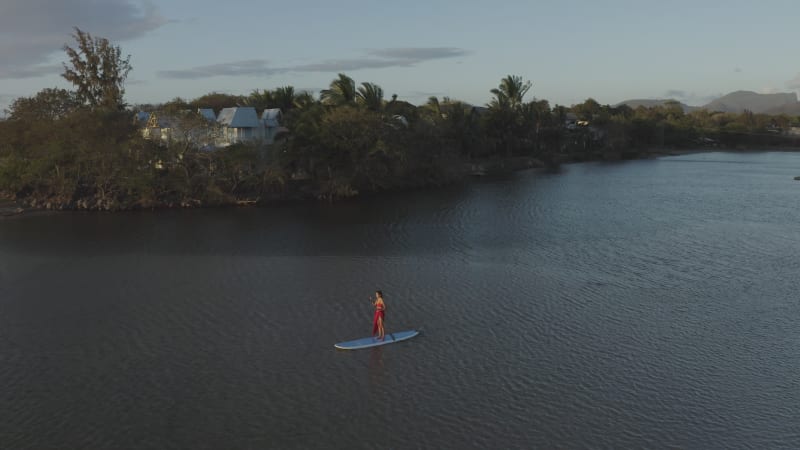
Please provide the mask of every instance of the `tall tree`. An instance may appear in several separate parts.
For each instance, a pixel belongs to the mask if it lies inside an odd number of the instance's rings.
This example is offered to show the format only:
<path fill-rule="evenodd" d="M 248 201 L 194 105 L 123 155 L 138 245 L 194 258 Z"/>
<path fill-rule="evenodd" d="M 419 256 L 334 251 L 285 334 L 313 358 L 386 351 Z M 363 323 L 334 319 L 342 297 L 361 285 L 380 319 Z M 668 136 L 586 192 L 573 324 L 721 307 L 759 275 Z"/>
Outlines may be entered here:
<path fill-rule="evenodd" d="M 594 120 L 596 116 L 600 114 L 602 110 L 602 106 L 598 102 L 592 98 L 587 98 L 583 103 L 574 105 L 572 107 L 572 112 L 575 113 L 580 120 L 585 120 L 590 121 Z"/>
<path fill-rule="evenodd" d="M 523 103 L 523 99 L 525 95 L 532 86 L 530 81 L 523 82 L 521 76 L 509 75 L 502 79 L 499 87 L 490 91 L 495 96 L 489 106 L 499 108 L 509 108 L 515 110 L 521 107 Z"/>
<path fill-rule="evenodd" d="M 295 107 L 295 96 L 296 98 L 295 90 L 293 86 L 285 86 L 277 88 L 273 91 L 273 97 L 275 105 L 274 107 L 281 109 L 283 112 L 287 112 Z"/>
<path fill-rule="evenodd" d="M 307 91 L 303 91 L 298 94 L 296 94 L 294 103 L 296 108 L 301 109 L 307 109 L 311 107 L 316 104 L 316 101 L 311 93 Z"/>
<path fill-rule="evenodd" d="M 348 76 L 342 73 L 338 73 L 338 78 L 333 80 L 330 84 L 330 89 L 322 90 L 320 96 L 323 103 L 327 105 L 335 105 L 340 106 L 355 103 L 357 93 L 354 80 Z"/>
<path fill-rule="evenodd" d="M 271 108 L 275 107 L 275 98 L 273 92 L 265 89 L 264 90 L 254 89 L 249 95 L 246 99 L 245 102 L 247 105 L 252 106 L 258 110 L 262 110 Z"/>
<path fill-rule="evenodd" d="M 64 71 L 61 76 L 76 86 L 78 99 L 83 103 L 93 108 L 100 108 L 110 110 L 122 110 L 125 106 L 124 99 L 124 83 L 131 69 L 130 56 L 123 58 L 120 47 L 111 45 L 106 38 L 93 38 L 90 34 L 75 27 L 73 37 L 77 43 L 77 50 L 65 44 L 63 48 L 69 58 L 69 64 L 63 63 Z"/>
<path fill-rule="evenodd" d="M 217 115 L 223 108 L 239 106 L 246 104 L 247 102 L 245 97 L 241 96 L 215 92 L 211 92 L 211 93 L 204 95 L 193 100 L 191 103 L 194 107 L 201 108 L 213 108 Z"/>
<path fill-rule="evenodd" d="M 509 75 L 502 79 L 498 87 L 490 91 L 494 96 L 489 105 L 489 113 L 486 119 L 489 129 L 489 134 L 498 139 L 499 146 L 503 148 L 506 155 L 511 156 L 519 145 L 522 135 L 526 134 L 526 130 L 522 129 L 523 125 L 522 110 L 524 96 L 531 87 L 530 81 L 523 82 L 521 76 Z"/>
<path fill-rule="evenodd" d="M 9 119 L 14 120 L 54 120 L 62 118 L 80 106 L 75 93 L 64 89 L 51 88 L 47 88 L 42 90 L 32 97 L 21 97 L 16 99 L 11 105 L 9 109 Z"/>
<path fill-rule="evenodd" d="M 383 107 L 383 98 L 384 94 L 382 88 L 376 84 L 368 82 L 363 82 L 361 86 L 357 89 L 356 98 L 357 102 L 371 111 L 380 111 Z"/>

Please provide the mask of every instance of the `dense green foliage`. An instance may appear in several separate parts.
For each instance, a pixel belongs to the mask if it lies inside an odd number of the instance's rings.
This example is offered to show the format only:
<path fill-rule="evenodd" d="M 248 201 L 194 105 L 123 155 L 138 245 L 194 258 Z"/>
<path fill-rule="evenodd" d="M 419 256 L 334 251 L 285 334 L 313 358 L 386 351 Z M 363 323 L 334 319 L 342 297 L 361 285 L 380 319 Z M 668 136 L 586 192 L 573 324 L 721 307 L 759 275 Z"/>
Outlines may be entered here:
<path fill-rule="evenodd" d="M 113 210 L 143 208 L 235 204 L 291 198 L 339 199 L 363 193 L 449 183 L 467 175 L 476 167 L 522 157 L 553 165 L 564 161 L 619 157 L 636 157 L 653 148 L 696 148 L 704 146 L 800 146 L 799 140 L 784 133 L 798 119 L 791 117 L 697 111 L 686 114 L 677 102 L 651 108 L 601 105 L 592 98 L 569 108 L 525 97 L 533 85 L 513 74 L 501 79 L 487 107 L 474 107 L 458 100 L 432 97 L 421 107 L 397 99 L 385 100 L 383 88 L 371 82 L 358 83 L 341 73 L 318 98 L 287 85 L 273 90 L 256 90 L 247 96 L 211 93 L 190 101 L 176 98 L 163 104 L 139 107 L 172 118 L 173 135 L 167 141 L 145 139 L 132 111 L 122 109 L 123 80 L 131 68 L 118 49 L 76 29 L 80 52 L 66 48 L 72 64 L 64 76 L 74 82 L 78 90 L 46 89 L 29 98 L 19 98 L 10 106 L 8 119 L 0 122 L 0 193 L 39 207 Z M 239 144 L 210 151 L 194 138 L 208 132 L 209 124 L 196 113 L 197 108 L 221 108 L 245 104 L 261 110 L 280 107 L 286 131 L 271 145 Z"/>
<path fill-rule="evenodd" d="M 76 27 L 73 36 L 77 43 L 77 50 L 65 44 L 64 49 L 69 58 L 69 65 L 65 63 L 62 76 L 76 87 L 76 96 L 79 101 L 93 108 L 102 108 L 112 110 L 120 110 L 124 108 L 124 82 L 132 68 L 129 62 L 130 55 L 123 59 L 121 49 L 117 46 L 112 46 L 106 38 L 94 38 L 87 32 L 83 31 Z"/>

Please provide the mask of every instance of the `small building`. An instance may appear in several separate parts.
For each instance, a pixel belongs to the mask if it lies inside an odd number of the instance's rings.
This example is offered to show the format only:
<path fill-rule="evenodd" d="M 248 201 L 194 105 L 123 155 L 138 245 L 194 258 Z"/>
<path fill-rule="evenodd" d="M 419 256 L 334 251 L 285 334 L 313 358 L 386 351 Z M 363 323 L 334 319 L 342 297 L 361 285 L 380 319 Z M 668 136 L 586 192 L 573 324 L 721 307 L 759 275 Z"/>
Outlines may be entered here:
<path fill-rule="evenodd" d="M 282 113 L 280 109 L 276 108 L 274 109 L 267 109 L 263 111 L 261 118 L 264 128 L 264 135 L 263 142 L 266 144 L 271 144 L 274 142 L 275 138 L 278 133 L 288 131 L 286 128 L 281 126 L 280 123 L 282 119 Z"/>
<path fill-rule="evenodd" d="M 212 122 L 216 122 L 217 118 L 215 113 L 213 109 L 209 108 L 198 108 L 198 113 L 203 117 Z"/>
<path fill-rule="evenodd" d="M 212 109 L 199 109 L 196 114 L 188 110 L 179 111 L 171 114 L 165 114 L 161 112 L 143 112 L 137 113 L 137 122 L 142 123 L 141 119 L 146 116 L 146 120 L 141 130 L 142 136 L 147 139 L 160 141 L 167 146 L 174 142 L 180 142 L 189 141 L 203 148 L 213 148 L 215 137 L 219 134 L 215 116 Z"/>
<path fill-rule="evenodd" d="M 260 142 L 264 140 L 264 125 L 259 119 L 254 107 L 234 107 L 222 109 L 217 119 L 217 123 L 223 128 L 217 141 L 217 145 L 222 147 L 241 142 Z"/>
<path fill-rule="evenodd" d="M 172 138 L 172 134 L 175 120 L 172 118 L 167 116 L 163 116 L 152 111 L 148 116 L 146 124 L 142 131 L 143 138 L 154 140 L 160 140 L 164 142 L 169 142 Z"/>
<path fill-rule="evenodd" d="M 138 124 L 146 124 L 149 118 L 150 114 L 149 112 L 143 111 L 139 111 L 135 113 L 135 122 Z"/>

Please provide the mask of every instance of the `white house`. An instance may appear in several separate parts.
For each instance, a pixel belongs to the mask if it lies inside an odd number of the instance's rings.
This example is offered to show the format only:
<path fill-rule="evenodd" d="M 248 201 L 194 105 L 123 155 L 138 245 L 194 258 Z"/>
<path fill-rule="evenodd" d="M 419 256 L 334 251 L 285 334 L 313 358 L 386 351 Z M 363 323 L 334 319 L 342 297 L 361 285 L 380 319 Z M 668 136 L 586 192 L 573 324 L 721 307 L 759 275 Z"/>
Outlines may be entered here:
<path fill-rule="evenodd" d="M 141 132 L 145 138 L 162 141 L 169 146 L 169 142 L 189 140 L 204 149 L 212 149 L 216 147 L 226 147 L 239 142 L 272 144 L 277 134 L 288 130 L 280 125 L 282 114 L 280 109 L 269 109 L 264 111 L 259 119 L 254 107 L 232 107 L 222 109 L 217 117 L 211 108 L 201 108 L 197 110 L 197 114 L 208 121 L 207 126 L 191 118 L 195 115 L 188 110 L 169 115 L 162 115 L 155 112 L 149 113 L 137 113 L 137 120 L 142 126 Z"/>
<path fill-rule="evenodd" d="M 222 109 L 217 118 L 217 122 L 222 128 L 220 135 L 217 141 L 217 145 L 222 147 L 231 145 L 238 142 L 261 142 L 264 138 L 264 127 L 263 122 L 259 120 L 256 111 L 254 107 L 233 107 Z"/>
<path fill-rule="evenodd" d="M 214 137 L 218 134 L 215 114 L 212 109 L 198 109 L 197 114 L 209 122 L 205 123 L 194 121 L 194 114 L 187 110 L 180 111 L 172 114 L 163 114 L 155 112 L 139 112 L 136 117 L 138 122 L 143 125 L 141 131 L 142 135 L 147 139 L 158 140 L 167 145 L 175 141 L 190 141 L 204 148 L 213 147 Z"/>
<path fill-rule="evenodd" d="M 281 126 L 280 122 L 282 119 L 282 113 L 280 109 L 274 108 L 276 109 L 267 109 L 263 111 L 261 119 L 264 127 L 264 143 L 271 144 L 274 142 L 275 137 L 279 132 L 288 131 L 286 128 Z"/>

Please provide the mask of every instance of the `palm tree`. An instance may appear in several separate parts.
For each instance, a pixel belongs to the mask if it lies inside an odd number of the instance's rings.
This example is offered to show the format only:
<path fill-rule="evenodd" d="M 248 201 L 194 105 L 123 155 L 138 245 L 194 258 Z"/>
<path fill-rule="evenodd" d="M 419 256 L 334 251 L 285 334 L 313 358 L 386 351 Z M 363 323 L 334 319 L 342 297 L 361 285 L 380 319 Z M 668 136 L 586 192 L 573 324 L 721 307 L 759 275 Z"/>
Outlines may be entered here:
<path fill-rule="evenodd" d="M 490 107 L 501 109 L 510 109 L 517 110 L 523 105 L 523 98 L 528 91 L 532 86 L 530 81 L 523 82 L 521 76 L 509 75 L 502 79 L 499 87 L 490 91 L 495 97 L 490 103 Z"/>
<path fill-rule="evenodd" d="M 254 89 L 246 99 L 246 104 L 254 107 L 259 110 L 267 109 L 274 107 L 275 102 L 274 93 L 265 89 L 264 90 Z"/>
<path fill-rule="evenodd" d="M 519 147 L 520 139 L 524 133 L 523 124 L 523 97 L 531 87 L 530 81 L 523 82 L 521 76 L 509 75 L 501 80 L 499 87 L 490 91 L 494 96 L 489 105 L 490 113 L 488 119 L 492 133 L 497 137 L 507 156 L 512 156 L 515 148 Z"/>
<path fill-rule="evenodd" d="M 309 91 L 303 91 L 295 95 L 294 102 L 295 107 L 299 109 L 308 109 L 317 102 L 314 97 Z"/>
<path fill-rule="evenodd" d="M 454 101 L 445 96 L 441 101 L 435 96 L 431 96 L 423 107 L 433 115 L 433 122 L 439 122 L 447 118 L 449 110 L 455 106 L 464 106 L 461 102 L 456 100 Z"/>
<path fill-rule="evenodd" d="M 354 80 L 343 73 L 339 73 L 338 78 L 333 80 L 330 84 L 330 89 L 322 90 L 320 94 L 320 98 L 323 103 L 329 105 L 345 105 L 355 103 L 357 93 Z"/>
<path fill-rule="evenodd" d="M 380 111 L 383 106 L 383 91 L 381 87 L 373 83 L 363 82 L 356 94 L 356 101 L 360 104 L 364 106 L 369 110 L 376 111 Z"/>
<path fill-rule="evenodd" d="M 280 109 L 284 112 L 291 110 L 295 105 L 295 91 L 293 86 L 284 86 L 276 89 L 272 92 L 275 107 Z"/>

